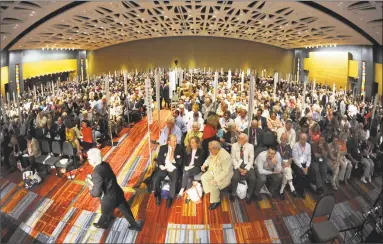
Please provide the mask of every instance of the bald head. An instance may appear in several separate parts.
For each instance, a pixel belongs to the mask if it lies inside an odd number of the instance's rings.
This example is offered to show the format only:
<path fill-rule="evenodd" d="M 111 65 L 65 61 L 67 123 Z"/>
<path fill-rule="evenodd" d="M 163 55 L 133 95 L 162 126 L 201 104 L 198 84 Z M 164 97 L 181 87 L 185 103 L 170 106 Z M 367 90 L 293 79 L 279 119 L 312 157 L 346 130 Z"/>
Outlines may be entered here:
<path fill-rule="evenodd" d="M 308 134 L 302 133 L 301 133 L 299 137 L 299 141 L 302 146 L 306 144 L 304 143 L 306 143 L 308 138 L 307 135 Z"/>

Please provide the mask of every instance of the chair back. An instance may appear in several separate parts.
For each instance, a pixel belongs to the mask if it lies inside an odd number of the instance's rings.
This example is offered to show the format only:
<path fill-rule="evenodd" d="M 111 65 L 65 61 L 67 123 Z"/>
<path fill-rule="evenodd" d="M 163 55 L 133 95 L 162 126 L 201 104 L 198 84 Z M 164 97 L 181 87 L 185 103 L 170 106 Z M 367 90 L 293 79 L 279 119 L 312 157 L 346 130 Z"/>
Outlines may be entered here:
<path fill-rule="evenodd" d="M 318 200 L 318 201 L 316 205 L 310 222 L 312 222 L 313 218 L 324 216 L 327 216 L 328 214 L 328 219 L 330 219 L 332 213 L 335 205 L 335 196 L 331 194 L 327 194 Z"/>
<path fill-rule="evenodd" d="M 52 141 L 52 152 L 53 154 L 57 154 L 58 155 L 62 153 L 61 146 L 60 142 L 58 141 Z"/>
<path fill-rule="evenodd" d="M 40 149 L 42 149 L 42 153 L 45 154 L 47 154 L 51 152 L 50 147 L 50 145 L 48 141 L 46 140 L 42 140 L 41 143 L 42 148 Z"/>
<path fill-rule="evenodd" d="M 63 155 L 71 157 L 74 156 L 74 151 L 73 147 L 71 143 L 66 141 L 65 143 L 64 141 L 63 148 Z"/>

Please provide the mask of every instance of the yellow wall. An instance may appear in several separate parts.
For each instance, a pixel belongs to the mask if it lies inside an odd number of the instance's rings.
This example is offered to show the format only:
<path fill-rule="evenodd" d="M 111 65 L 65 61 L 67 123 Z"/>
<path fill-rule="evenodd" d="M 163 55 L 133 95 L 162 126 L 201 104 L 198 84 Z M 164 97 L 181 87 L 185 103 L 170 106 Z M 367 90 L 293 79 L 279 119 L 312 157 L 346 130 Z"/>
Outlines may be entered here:
<path fill-rule="evenodd" d="M 259 70 L 266 69 L 268 74 L 272 74 L 276 71 L 282 73 L 283 77 L 288 73 L 292 73 L 293 61 L 293 51 L 259 43 L 226 38 L 208 37 L 167 37 L 165 38 L 155 38 L 124 43 L 108 47 L 90 52 L 88 59 L 88 70 L 90 75 L 98 75 L 104 73 L 113 72 L 116 70 L 144 70 L 157 67 L 167 68 L 174 66 L 173 61 L 178 59 L 180 67 L 186 68 L 199 67 L 208 69 L 209 66 L 214 69 L 218 69 L 222 68 L 226 71 L 230 68 L 233 72 L 236 68 L 241 69 L 245 69 L 249 68 Z"/>
<path fill-rule="evenodd" d="M 348 75 L 349 77 L 358 78 L 359 74 L 358 76 L 358 68 L 359 62 L 355 60 L 349 60 L 349 66 Z"/>
<path fill-rule="evenodd" d="M 4 98 L 5 96 L 5 84 L 7 84 L 9 79 L 9 77 L 8 66 L 4 66 L 6 67 L 1 67 L 1 73 L 0 71 L 1 81 L 0 79 L 1 85 L 1 94 L 2 94 Z"/>
<path fill-rule="evenodd" d="M 376 63 L 375 64 L 375 82 L 379 83 L 378 84 L 378 94 L 382 96 L 383 83 L 382 80 L 382 68 L 383 70 L 382 64 Z"/>
<path fill-rule="evenodd" d="M 69 71 L 77 71 L 77 59 L 66 59 L 64 60 L 56 60 L 46 61 L 34 62 L 24 63 L 23 66 L 22 70 L 23 72 L 23 76 L 22 76 L 24 80 L 29 78 L 43 75 L 47 74 L 51 74 L 60 72 Z"/>
<path fill-rule="evenodd" d="M 327 84 L 331 85 L 335 82 L 337 88 L 343 87 L 343 88 L 347 86 L 348 76 L 349 55 L 348 52 L 309 52 L 309 58 L 304 61 L 304 69 L 309 71 L 309 81 L 313 81 L 315 79 L 317 83 L 325 84 L 327 81 Z"/>

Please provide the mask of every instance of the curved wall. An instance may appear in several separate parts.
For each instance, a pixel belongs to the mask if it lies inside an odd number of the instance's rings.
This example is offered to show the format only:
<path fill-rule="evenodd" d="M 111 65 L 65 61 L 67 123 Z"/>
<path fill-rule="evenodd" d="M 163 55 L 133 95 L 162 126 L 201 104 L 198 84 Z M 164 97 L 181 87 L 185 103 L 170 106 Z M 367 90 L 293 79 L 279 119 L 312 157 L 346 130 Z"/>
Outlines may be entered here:
<path fill-rule="evenodd" d="M 145 70 L 148 68 L 160 67 L 165 68 L 174 66 L 173 61 L 178 60 L 179 66 L 185 68 L 202 67 L 218 69 L 222 68 L 225 70 L 245 69 L 249 68 L 259 70 L 266 69 L 268 74 L 272 74 L 275 71 L 282 72 L 283 76 L 287 73 L 292 73 L 293 61 L 293 51 L 255 42 L 227 38 L 207 37 L 168 37 L 164 38 L 156 38 L 123 43 L 115 45 L 89 52 L 88 59 L 88 70 L 90 75 L 95 75 L 127 69 L 130 70 Z"/>

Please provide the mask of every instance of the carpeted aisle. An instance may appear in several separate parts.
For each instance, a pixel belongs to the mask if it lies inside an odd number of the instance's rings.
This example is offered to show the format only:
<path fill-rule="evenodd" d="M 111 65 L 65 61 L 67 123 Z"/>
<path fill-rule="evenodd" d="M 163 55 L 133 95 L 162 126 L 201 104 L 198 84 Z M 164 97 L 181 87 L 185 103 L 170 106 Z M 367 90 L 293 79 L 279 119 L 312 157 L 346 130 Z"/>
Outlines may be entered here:
<path fill-rule="evenodd" d="M 309 193 L 305 200 L 293 197 L 287 192 L 285 201 L 276 200 L 264 195 L 262 201 L 248 205 L 243 201 L 230 202 L 226 193 L 222 197 L 222 206 L 214 211 L 208 211 L 209 199 L 205 196 L 201 204 L 185 204 L 183 199 L 175 200 L 171 209 L 167 209 L 164 201 L 157 208 L 153 195 L 146 193 L 142 180 L 150 174 L 153 164 L 150 159 L 150 150 L 153 157 L 158 146 L 152 144 L 149 152 L 148 146 L 149 138 L 146 118 L 130 129 L 124 129 L 117 140 L 119 144 L 113 147 L 107 147 L 102 150 L 105 160 L 110 163 L 125 193 L 126 198 L 130 199 L 132 210 L 137 220 L 143 223 L 142 232 L 129 231 L 127 222 L 116 209 L 116 219 L 109 230 L 101 230 L 94 228 L 92 224 L 100 218 L 100 205 L 98 199 L 91 198 L 84 182 L 85 176 L 93 170 L 87 163 L 76 174 L 76 178 L 71 181 L 65 178 L 60 178 L 52 174 L 45 178 L 44 182 L 30 190 L 25 189 L 21 180 L 21 173 L 15 172 L 0 179 L 1 201 L 1 242 L 18 243 L 26 243 L 35 241 L 53 243 L 103 243 L 161 243 L 165 242 L 202 243 L 280 243 L 305 242 L 298 237 L 306 230 L 318 196 Z M 332 218 L 340 229 L 356 225 L 362 221 L 362 213 L 368 210 L 377 197 L 382 186 L 382 179 L 376 176 L 372 183 L 364 184 L 353 177 L 348 186 L 341 186 L 340 191 L 334 192 L 326 185 L 326 191 L 334 193 L 337 201 Z M 159 131 L 158 125 L 155 120 L 150 128 L 152 140 L 158 139 Z M 165 119 L 170 115 L 170 111 L 161 111 L 161 127 L 165 126 Z M 366 232 L 372 229 L 368 227 Z"/>

